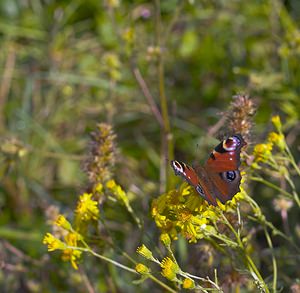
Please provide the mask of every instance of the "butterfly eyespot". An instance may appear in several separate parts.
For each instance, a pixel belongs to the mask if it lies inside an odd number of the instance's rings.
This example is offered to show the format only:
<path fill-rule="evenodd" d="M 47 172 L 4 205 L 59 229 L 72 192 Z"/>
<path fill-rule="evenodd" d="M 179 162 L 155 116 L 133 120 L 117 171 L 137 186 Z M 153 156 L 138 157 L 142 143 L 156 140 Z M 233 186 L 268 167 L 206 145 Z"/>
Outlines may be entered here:
<path fill-rule="evenodd" d="M 196 191 L 203 197 L 205 198 L 205 195 L 203 190 L 201 186 L 199 185 L 196 186 Z"/>
<path fill-rule="evenodd" d="M 227 181 L 230 182 L 234 181 L 236 177 L 236 172 L 234 171 L 227 171 L 222 173 L 221 174 L 222 178 Z"/>
<path fill-rule="evenodd" d="M 183 164 L 178 161 L 175 160 L 171 162 L 171 164 L 174 170 L 176 175 L 183 173 L 184 173 Z"/>
<path fill-rule="evenodd" d="M 241 143 L 241 141 L 239 137 L 235 135 L 233 136 L 232 137 L 233 141 L 234 140 L 237 145 L 240 145 Z"/>
<path fill-rule="evenodd" d="M 237 149 L 237 148 L 241 143 L 241 141 L 238 136 L 233 136 L 223 141 L 223 148 L 227 151 L 233 151 Z"/>

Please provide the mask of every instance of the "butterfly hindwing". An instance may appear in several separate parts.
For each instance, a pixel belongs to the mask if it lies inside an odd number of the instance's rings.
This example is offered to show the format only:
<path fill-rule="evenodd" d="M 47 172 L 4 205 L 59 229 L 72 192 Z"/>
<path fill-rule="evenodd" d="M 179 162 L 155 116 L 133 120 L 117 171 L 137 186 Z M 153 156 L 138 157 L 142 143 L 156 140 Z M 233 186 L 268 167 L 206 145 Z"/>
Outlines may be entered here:
<path fill-rule="evenodd" d="M 234 195 L 240 191 L 239 184 L 240 186 L 241 177 L 239 169 L 234 171 L 230 171 L 230 175 L 229 177 L 230 179 L 227 178 L 228 173 L 226 171 L 222 173 L 208 173 L 214 186 L 214 193 L 217 198 L 224 204 L 226 201 L 231 200 Z"/>
<path fill-rule="evenodd" d="M 240 191 L 239 187 L 241 179 L 240 171 L 238 170 L 240 163 L 240 156 L 241 148 L 246 144 L 241 135 L 235 135 L 223 141 L 217 146 L 211 154 L 206 163 L 204 167 L 208 174 L 208 175 L 215 187 L 215 194 L 218 199 L 223 203 L 231 199 L 234 195 Z"/>

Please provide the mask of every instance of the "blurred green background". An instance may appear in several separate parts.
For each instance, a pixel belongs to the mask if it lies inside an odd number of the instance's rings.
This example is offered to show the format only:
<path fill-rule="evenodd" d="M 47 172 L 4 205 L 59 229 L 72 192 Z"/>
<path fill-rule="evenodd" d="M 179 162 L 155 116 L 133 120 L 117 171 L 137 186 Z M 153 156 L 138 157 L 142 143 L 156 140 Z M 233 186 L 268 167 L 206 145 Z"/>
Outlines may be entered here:
<path fill-rule="evenodd" d="M 90 0 L 57 1 L 53 0 L 1 0 L 0 5 L 0 65 L 1 69 L 0 102 L 1 157 L 0 214 L 0 259 L 3 265 L 0 274 L 0 287 L 6 292 L 86 292 L 82 275 L 60 260 L 59 256 L 50 259 L 42 242 L 43 234 L 49 230 L 45 214 L 48 207 L 54 205 L 67 214 L 71 214 L 80 192 L 84 190 L 87 179 L 81 168 L 81 162 L 87 152 L 89 134 L 100 121 L 112 124 L 117 135 L 119 159 L 114 178 L 131 194 L 132 204 L 145 219 L 145 231 L 151 235 L 159 233 L 148 215 L 151 199 L 159 195 L 160 161 L 160 128 L 132 71 L 138 68 L 155 101 L 159 106 L 158 60 L 161 56 L 164 66 L 164 82 L 176 153 L 179 158 L 190 162 L 196 159 L 203 162 L 216 139 L 207 140 L 209 131 L 229 106 L 232 95 L 242 92 L 254 97 L 258 107 L 253 134 L 253 143 L 258 143 L 270 128 L 269 120 L 272 114 L 279 114 L 282 118 L 288 141 L 299 160 L 300 70 L 300 0 L 225 1 L 221 0 L 178 1 L 164 0 L 160 2 L 161 20 L 157 20 L 157 8 L 154 1 Z M 130 292 L 144 289 L 130 284 L 131 275 L 86 256 L 84 264 L 87 274 L 99 292 Z M 133 256 L 142 236 L 135 230 L 133 221 L 126 212 L 111 207 L 106 216 L 115 223 L 116 238 L 119 246 Z M 119 257 L 108 249 L 105 253 L 114 258 Z"/>

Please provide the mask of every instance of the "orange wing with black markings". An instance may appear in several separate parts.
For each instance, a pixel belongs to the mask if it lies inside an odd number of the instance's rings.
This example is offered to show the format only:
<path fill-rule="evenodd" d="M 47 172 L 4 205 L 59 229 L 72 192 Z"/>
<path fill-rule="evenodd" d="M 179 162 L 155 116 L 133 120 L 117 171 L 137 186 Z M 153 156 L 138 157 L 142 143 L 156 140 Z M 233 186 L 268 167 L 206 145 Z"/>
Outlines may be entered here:
<path fill-rule="evenodd" d="M 236 193 L 240 191 L 240 185 L 241 177 L 240 172 L 238 169 L 240 165 L 240 156 L 241 148 L 246 145 L 246 143 L 240 134 L 236 134 L 224 140 L 213 150 L 204 166 L 205 167 L 198 166 L 194 168 L 182 162 L 174 160 L 170 163 L 175 172 L 175 175 L 180 175 L 191 185 L 192 185 L 199 194 L 202 197 L 210 204 L 216 206 L 217 204 L 216 197 L 223 203 L 231 199 Z"/>

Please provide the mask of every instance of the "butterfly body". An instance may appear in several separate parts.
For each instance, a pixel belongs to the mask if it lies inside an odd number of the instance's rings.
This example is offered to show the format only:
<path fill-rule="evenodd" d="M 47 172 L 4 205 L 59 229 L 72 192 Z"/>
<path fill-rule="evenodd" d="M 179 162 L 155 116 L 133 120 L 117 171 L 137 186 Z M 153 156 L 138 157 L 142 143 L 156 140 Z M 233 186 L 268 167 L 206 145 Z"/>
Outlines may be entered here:
<path fill-rule="evenodd" d="M 198 193 L 202 197 L 210 204 L 216 206 L 217 204 L 217 198 L 223 203 L 231 199 L 236 193 L 240 191 L 239 187 L 241 179 L 240 171 L 238 169 L 240 165 L 240 156 L 241 148 L 246 145 L 246 143 L 240 134 L 236 134 L 224 140 L 219 144 L 215 148 L 204 165 L 204 166 L 198 166 L 192 167 L 180 161 L 175 160 L 171 161 L 171 165 L 176 175 L 182 176 L 189 184 L 193 186 Z"/>

